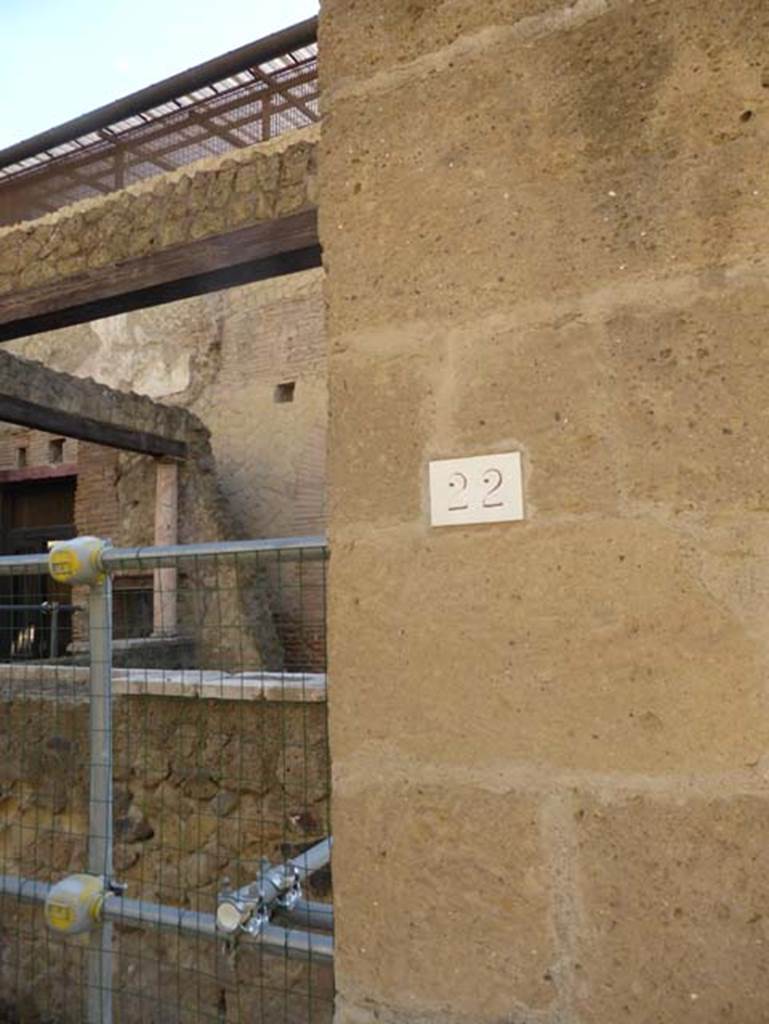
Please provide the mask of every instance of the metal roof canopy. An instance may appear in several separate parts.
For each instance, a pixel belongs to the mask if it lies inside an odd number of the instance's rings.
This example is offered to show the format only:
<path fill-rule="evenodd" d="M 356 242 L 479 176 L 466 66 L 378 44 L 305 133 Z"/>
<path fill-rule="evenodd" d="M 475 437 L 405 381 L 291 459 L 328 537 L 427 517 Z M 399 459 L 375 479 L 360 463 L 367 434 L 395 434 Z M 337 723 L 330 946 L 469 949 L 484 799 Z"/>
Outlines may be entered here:
<path fill-rule="evenodd" d="M 312 18 L 183 72 L 0 151 L 0 224 L 12 223 L 41 215 L 84 198 L 109 193 L 146 177 L 177 169 L 193 161 L 257 142 L 318 120 L 317 47 L 317 18 Z"/>

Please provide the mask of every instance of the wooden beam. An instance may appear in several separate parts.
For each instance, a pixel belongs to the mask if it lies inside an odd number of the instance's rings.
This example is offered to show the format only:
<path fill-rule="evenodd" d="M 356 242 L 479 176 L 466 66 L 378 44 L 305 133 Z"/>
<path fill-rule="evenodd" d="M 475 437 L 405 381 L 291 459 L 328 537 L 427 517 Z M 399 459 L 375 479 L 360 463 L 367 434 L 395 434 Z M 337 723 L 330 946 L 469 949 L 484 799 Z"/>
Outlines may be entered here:
<path fill-rule="evenodd" d="M 130 429 L 10 396 L 0 394 L 0 421 L 28 427 L 85 441 L 140 453 L 183 459 L 187 456 L 187 446 L 184 442 L 141 431 Z"/>
<path fill-rule="evenodd" d="M 320 266 L 321 260 L 317 231 L 317 210 L 311 209 L 300 213 L 156 251 L 141 257 L 101 267 L 25 290 L 0 296 L 0 342 L 176 300 L 258 280 Z"/>

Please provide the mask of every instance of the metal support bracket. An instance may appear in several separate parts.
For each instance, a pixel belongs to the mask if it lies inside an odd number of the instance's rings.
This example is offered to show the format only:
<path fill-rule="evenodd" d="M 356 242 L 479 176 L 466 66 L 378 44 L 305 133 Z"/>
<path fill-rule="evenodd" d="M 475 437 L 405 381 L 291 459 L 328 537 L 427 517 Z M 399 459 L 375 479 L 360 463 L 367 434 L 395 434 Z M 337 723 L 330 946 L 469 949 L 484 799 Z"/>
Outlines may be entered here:
<path fill-rule="evenodd" d="M 280 865 L 274 865 L 267 859 L 262 860 L 260 873 L 254 881 L 237 889 L 230 888 L 227 878 L 218 896 L 216 916 L 218 930 L 226 935 L 235 936 L 241 931 L 253 936 L 260 934 L 276 915 L 289 918 L 301 902 L 306 914 L 310 914 L 310 903 L 303 900 L 302 881 L 329 862 L 332 842 L 329 837 L 298 856 Z"/>

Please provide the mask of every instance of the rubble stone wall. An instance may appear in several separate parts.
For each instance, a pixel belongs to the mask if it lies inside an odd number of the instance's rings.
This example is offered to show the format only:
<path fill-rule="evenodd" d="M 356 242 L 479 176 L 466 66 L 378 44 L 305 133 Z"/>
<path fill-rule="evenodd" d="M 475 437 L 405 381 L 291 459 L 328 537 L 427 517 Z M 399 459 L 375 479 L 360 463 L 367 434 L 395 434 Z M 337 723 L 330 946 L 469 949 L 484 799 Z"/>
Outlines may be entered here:
<path fill-rule="evenodd" d="M 84 200 L 24 224 L 0 228 L 0 296 L 57 281 L 213 235 L 300 212 L 315 205 L 315 158 L 317 129 L 310 127 L 218 157 L 192 163 L 180 170 L 155 177 L 100 198 Z"/>
<path fill-rule="evenodd" d="M 222 878 L 241 885 L 256 876 L 261 856 L 279 862 L 328 835 L 328 763 L 324 704 L 252 702 L 128 695 L 115 701 L 115 877 L 128 884 L 127 896 L 213 913 Z M 56 695 L 25 697 L 22 672 L 30 689 L 34 667 L 20 668 L 19 686 L 0 703 L 0 873 L 50 881 L 86 868 L 88 753 L 88 704 L 81 687 L 60 681 Z M 115 1008 L 121 1024 L 142 1024 L 149 1019 L 193 1022 L 205 1017 L 232 1024 L 280 1018 L 290 1024 L 327 1024 L 331 1017 L 332 983 L 330 970 L 242 951 L 236 958 L 208 939 L 184 939 L 151 929 L 117 928 Z M 26 1024 L 76 1024 L 83 1020 L 83 941 L 54 939 L 45 929 L 41 911 L 0 897 L 0 1021 L 4 1004 Z M 330 874 L 316 874 L 311 898 L 330 900 Z"/>

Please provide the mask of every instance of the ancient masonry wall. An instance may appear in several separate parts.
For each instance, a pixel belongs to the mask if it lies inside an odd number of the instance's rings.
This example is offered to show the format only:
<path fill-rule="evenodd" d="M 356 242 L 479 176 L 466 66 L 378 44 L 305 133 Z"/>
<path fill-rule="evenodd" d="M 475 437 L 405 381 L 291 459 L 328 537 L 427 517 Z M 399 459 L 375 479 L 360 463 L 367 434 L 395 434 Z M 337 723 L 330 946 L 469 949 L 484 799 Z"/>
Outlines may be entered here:
<path fill-rule="evenodd" d="M 763 0 L 500 0 L 324 1 L 321 20 L 324 115 L 321 157 L 321 234 L 327 268 L 330 402 L 330 658 L 338 1024 L 516 1021 L 522 1024 L 760 1023 L 767 1015 L 769 785 L 767 692 L 769 587 L 769 365 L 766 342 L 769 95 L 765 44 L 769 13 Z M 431 529 L 427 519 L 427 463 L 432 458 L 522 450 L 527 519 L 517 524 Z"/>
<path fill-rule="evenodd" d="M 196 411 L 210 433 L 213 460 L 200 448 L 182 478 L 181 541 L 237 536 L 269 537 L 323 533 L 325 526 L 326 363 L 320 271 L 310 271 L 12 342 L 3 351 L 40 361 L 47 367 L 155 398 L 177 409 L 184 425 L 184 410 Z M 104 263 L 131 257 L 232 228 L 293 213 L 316 203 L 315 158 L 318 131 L 310 128 L 217 160 L 205 161 L 101 199 L 78 204 L 23 226 L 0 231 L 0 291 L 51 282 Z M 151 543 L 154 484 L 149 459 L 84 450 L 85 473 L 77 506 L 78 528 L 99 533 L 108 528 L 117 543 Z M 284 645 L 293 647 L 296 664 L 323 661 L 323 608 L 303 611 L 290 596 L 297 590 L 275 580 L 272 589 Z M 54 397 L 71 405 L 73 398 L 64 391 Z M 47 399 L 39 386 L 36 400 Z"/>
<path fill-rule="evenodd" d="M 230 230 L 299 212 L 315 204 L 315 128 L 285 134 L 268 142 L 240 150 L 226 157 L 196 162 L 179 171 L 159 176 L 98 199 L 86 200 L 22 225 L 0 228 L 0 295 L 44 284 Z"/>
<path fill-rule="evenodd" d="M 212 458 L 200 447 L 181 481 L 181 540 L 322 532 L 325 519 L 325 359 L 319 272 L 310 272 L 16 342 L 6 348 L 52 367 L 197 411 L 211 433 Z M 325 707 L 190 701 L 153 697 L 117 699 L 118 869 L 135 894 L 210 909 L 223 872 L 243 881 L 263 853 L 276 858 L 328 833 Z M 314 203 L 314 131 L 205 165 L 0 233 L 0 293 L 41 284 L 258 220 L 290 214 Z M 3 871 L 51 876 L 83 865 L 85 819 L 83 761 L 87 707 L 16 696 L 3 703 L 0 731 L 7 731 L 0 786 L 3 819 L 0 838 Z M 163 989 L 183 992 L 182 1001 L 228 1021 L 247 1019 L 256 1004 L 288 1021 L 327 1020 L 332 994 L 331 970 L 312 967 L 312 1005 L 308 1006 L 307 968 L 254 957 L 226 958 L 212 947 L 124 930 L 117 937 L 122 950 L 118 999 L 121 1020 L 140 1020 Z M 76 512 L 79 528 L 111 533 L 120 544 L 149 542 L 154 485 L 151 459 L 79 445 L 82 478 Z M 81 1020 L 82 1010 L 73 994 L 52 1005 L 82 963 L 82 945 L 51 943 L 30 910 L 16 908 L 2 916 L 6 992 L 24 990 L 13 1010 L 33 1021 L 52 1009 L 60 1020 Z M 264 630 L 253 650 L 241 635 L 235 657 L 249 668 L 277 667 L 286 645 Z M 294 586 L 297 605 L 280 613 L 302 614 L 310 599 Z M 211 667 L 228 668 L 220 637 Z M 322 595 L 317 608 L 320 646 L 323 642 Z M 264 608 L 249 615 L 263 626 Z"/>
<path fill-rule="evenodd" d="M 0 426 L 0 471 L 10 471 L 27 468 L 49 467 L 57 463 L 72 464 L 77 460 L 78 442 L 71 439 L 64 439 L 59 435 L 50 434 L 40 431 L 8 426 L 4 428 Z M 50 446 L 52 442 L 63 441 L 64 442 L 54 460 Z"/>
<path fill-rule="evenodd" d="M 199 571 L 187 565 L 180 577 L 180 635 L 191 641 L 196 667 L 223 670 L 244 659 L 251 668 L 279 669 L 290 663 L 294 667 L 319 667 L 324 664 L 322 591 L 315 603 L 315 620 L 307 611 L 314 606 L 296 584 L 287 589 L 289 597 L 281 601 L 281 594 L 273 595 L 267 570 L 223 565 L 218 570 L 202 565 Z M 145 546 L 154 543 L 156 464 L 151 456 L 118 451 L 102 445 L 64 440 L 65 469 L 75 475 L 74 529 L 78 534 L 102 537 L 116 546 Z M 179 513 L 179 542 L 183 544 L 201 540 L 229 540 L 237 533 L 213 471 L 211 459 L 203 446 L 196 445 L 191 458 L 180 466 Z M 2 486 L 35 483 L 37 470 L 52 470 L 48 445 L 54 435 L 6 426 L 0 433 L 0 472 L 12 470 L 12 479 Z M 144 589 L 152 589 L 152 573 L 133 570 L 115 576 L 118 590 L 126 577 L 141 577 Z M 86 619 L 76 615 L 72 633 L 76 642 L 86 641 Z M 222 619 L 250 624 L 236 636 L 221 631 Z M 86 589 L 73 587 L 72 598 L 74 604 L 86 604 Z M 26 469 L 16 468 L 20 446 L 28 452 Z M 218 592 L 217 601 L 203 600 L 205 589 Z M 152 652 L 145 652 L 146 665 L 154 665 Z M 296 621 L 285 622 L 287 613 L 292 612 Z M 313 631 L 321 631 L 319 643 Z"/>
<path fill-rule="evenodd" d="M 326 358 L 320 271 L 312 271 L 258 283 L 9 343 L 5 349 L 56 369 L 120 389 L 140 391 L 159 401 L 193 413 L 210 433 L 210 454 L 197 452 L 181 479 L 180 537 L 182 542 L 233 537 L 272 537 L 323 534 L 326 526 Z M 118 544 L 148 544 L 153 540 L 154 472 L 153 459 L 80 444 L 76 518 L 79 531 L 109 536 Z M 293 585 L 284 569 L 268 581 L 279 634 L 294 667 L 324 664 L 324 612 L 320 582 L 310 596 Z M 11 466 L 16 452 L 7 452 Z"/>
<path fill-rule="evenodd" d="M 44 363 L 47 367 L 124 390 L 132 390 L 193 412 L 209 431 L 214 473 L 234 527 L 241 535 L 269 537 L 321 533 L 325 530 L 326 359 L 320 271 L 309 271 L 15 341 L 4 346 L 3 350 Z M 138 522 L 124 543 L 148 543 L 152 537 Z M 189 539 L 204 539 L 194 535 L 194 522 L 185 517 L 184 524 Z M 127 495 L 129 502 L 147 494 L 139 487 Z M 133 466 L 136 457 L 120 456 L 120 463 Z"/>

